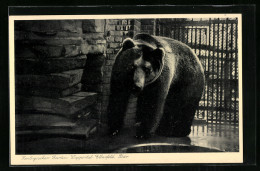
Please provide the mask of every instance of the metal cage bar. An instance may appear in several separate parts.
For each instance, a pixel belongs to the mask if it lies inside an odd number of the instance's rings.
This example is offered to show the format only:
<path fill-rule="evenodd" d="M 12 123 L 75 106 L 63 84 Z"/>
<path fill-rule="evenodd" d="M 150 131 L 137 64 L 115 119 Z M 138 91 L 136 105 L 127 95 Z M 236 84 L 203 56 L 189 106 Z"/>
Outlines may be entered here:
<path fill-rule="evenodd" d="M 238 91 L 238 56 L 237 41 L 238 37 L 237 30 L 237 19 L 210 19 L 201 21 L 203 20 L 196 21 L 192 20 L 178 19 L 167 20 L 159 19 L 156 22 L 156 35 L 168 37 L 181 41 L 189 45 L 199 57 L 205 71 L 206 83 L 202 98 L 198 109 L 196 113 L 195 117 L 202 119 L 206 119 L 208 123 L 216 123 L 220 124 L 224 123 L 233 124 L 238 124 L 238 119 L 237 115 L 238 111 L 238 101 L 237 97 Z"/>

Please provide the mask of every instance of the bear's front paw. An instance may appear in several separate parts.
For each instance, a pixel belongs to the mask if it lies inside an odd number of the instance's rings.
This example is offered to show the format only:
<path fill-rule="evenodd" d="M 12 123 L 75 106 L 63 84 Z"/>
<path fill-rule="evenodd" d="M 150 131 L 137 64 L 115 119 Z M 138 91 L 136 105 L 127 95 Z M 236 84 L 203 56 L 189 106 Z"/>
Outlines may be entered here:
<path fill-rule="evenodd" d="M 137 134 L 135 137 L 138 139 L 147 139 L 151 137 L 151 134 L 145 133 L 147 134 Z"/>
<path fill-rule="evenodd" d="M 147 139 L 151 137 L 152 135 L 153 134 L 149 132 L 142 124 L 141 122 L 137 127 L 136 130 L 136 136 L 134 136 L 138 139 Z"/>
<path fill-rule="evenodd" d="M 117 136 L 119 134 L 119 130 L 112 130 L 114 131 L 110 131 L 109 134 L 111 136 Z"/>
<path fill-rule="evenodd" d="M 151 137 L 151 135 L 136 135 L 135 137 L 138 139 L 147 139 Z"/>

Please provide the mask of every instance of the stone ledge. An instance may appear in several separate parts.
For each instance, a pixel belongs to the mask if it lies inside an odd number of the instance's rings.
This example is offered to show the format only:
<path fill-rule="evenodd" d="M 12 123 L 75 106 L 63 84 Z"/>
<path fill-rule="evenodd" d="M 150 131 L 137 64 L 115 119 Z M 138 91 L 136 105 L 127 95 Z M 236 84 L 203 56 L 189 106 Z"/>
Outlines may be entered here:
<path fill-rule="evenodd" d="M 82 43 L 84 44 L 76 45 L 55 45 L 57 46 L 49 45 L 45 45 L 35 44 L 31 45 L 25 44 L 20 44 L 16 45 L 18 46 L 15 50 L 15 57 L 18 58 L 33 58 L 40 59 L 49 58 L 70 57 L 74 57 L 79 55 L 94 54 L 103 54 L 106 50 L 104 42 L 103 44 L 90 45 L 92 44 Z"/>
<path fill-rule="evenodd" d="M 42 97 L 33 96 L 29 97 L 21 96 L 17 95 L 16 98 L 16 109 L 24 111 L 28 110 L 32 111 L 33 110 L 37 111 L 50 113 L 59 114 L 67 116 L 72 115 L 95 103 L 97 99 L 97 93 L 87 92 L 80 92 L 73 94 L 73 95 L 62 98 L 55 99 Z"/>
<path fill-rule="evenodd" d="M 18 88 L 21 87 L 48 87 L 61 89 L 65 89 L 77 84 L 80 83 L 81 79 L 82 79 L 83 69 L 76 69 L 78 70 L 63 71 L 65 72 L 58 73 L 54 73 L 43 75 L 18 75 L 15 76 L 16 85 Z"/>
<path fill-rule="evenodd" d="M 29 59 L 18 59 L 14 62 L 16 62 L 16 74 L 41 74 L 56 73 L 71 70 L 79 68 L 84 68 L 85 64 L 86 64 L 87 56 L 85 55 L 81 55 L 81 56 L 66 58 L 68 57 L 54 58 L 49 58 L 42 60 L 37 59 L 33 58 Z"/>
<path fill-rule="evenodd" d="M 65 89 L 50 88 L 42 87 L 35 87 L 23 88 L 25 87 L 17 88 L 16 90 L 16 94 L 20 95 L 31 96 L 38 96 L 52 98 L 58 98 L 65 97 L 78 92 L 81 91 L 82 87 L 82 84 L 80 83 Z"/>
<path fill-rule="evenodd" d="M 25 128 L 29 129 L 33 127 L 36 129 L 43 128 L 67 128 L 73 127 L 77 124 L 74 121 L 66 117 L 58 115 L 44 114 L 16 114 L 15 117 L 15 127 L 20 128 Z"/>
<path fill-rule="evenodd" d="M 67 128 L 56 128 L 48 129 L 30 130 L 17 130 L 16 133 L 17 136 L 23 136 L 21 137 L 28 136 L 33 136 L 35 135 L 43 137 L 45 136 L 47 137 L 51 136 L 60 137 L 77 138 L 81 138 L 85 139 L 89 138 L 90 135 L 96 132 L 97 128 L 97 121 L 93 119 L 92 119 L 90 120 L 89 120 L 79 124 L 75 124 L 74 126 Z"/>

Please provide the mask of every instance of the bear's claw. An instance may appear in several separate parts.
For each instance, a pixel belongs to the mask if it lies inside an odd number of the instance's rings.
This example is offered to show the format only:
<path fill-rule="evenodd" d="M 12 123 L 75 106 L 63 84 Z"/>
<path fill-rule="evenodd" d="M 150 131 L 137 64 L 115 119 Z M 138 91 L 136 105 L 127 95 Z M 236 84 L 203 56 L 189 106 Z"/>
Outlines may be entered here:
<path fill-rule="evenodd" d="M 119 130 L 116 130 L 112 131 L 109 133 L 111 137 L 112 136 L 117 136 L 119 134 Z"/>
<path fill-rule="evenodd" d="M 151 135 L 149 134 L 145 134 L 147 135 L 136 135 L 135 138 L 140 139 L 147 139 L 151 137 Z"/>

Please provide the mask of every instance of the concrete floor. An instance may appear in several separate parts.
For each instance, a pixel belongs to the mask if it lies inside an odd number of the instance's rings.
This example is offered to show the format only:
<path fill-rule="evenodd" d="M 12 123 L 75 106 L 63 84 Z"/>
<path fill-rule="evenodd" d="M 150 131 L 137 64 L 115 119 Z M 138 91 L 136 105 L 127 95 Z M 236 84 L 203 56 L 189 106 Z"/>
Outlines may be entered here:
<path fill-rule="evenodd" d="M 197 146 L 210 148 L 228 152 L 237 152 L 239 149 L 239 138 L 238 127 L 236 126 L 217 125 L 211 124 L 200 124 L 198 125 L 193 125 L 191 134 L 187 137 L 179 138 L 174 138 L 155 136 L 147 140 L 139 140 L 134 137 L 135 133 L 135 129 L 130 127 L 128 128 L 124 128 L 119 136 L 114 137 L 110 137 L 106 135 L 106 128 L 100 128 L 98 132 L 94 136 L 87 140 L 77 139 L 73 139 L 61 137 L 44 138 L 44 139 L 21 141 L 17 142 L 17 154 L 67 154 L 100 153 L 110 153 L 116 150 L 124 148 L 130 146 L 141 144 L 154 143 L 166 143 L 170 144 L 177 145 Z M 203 152 L 204 150 L 200 151 Z"/>

